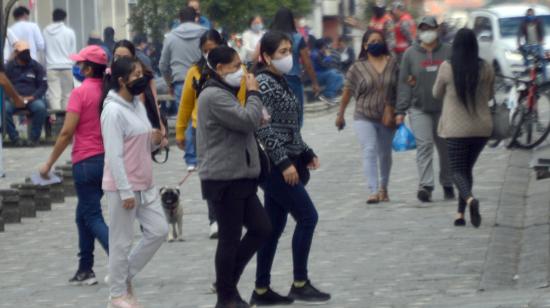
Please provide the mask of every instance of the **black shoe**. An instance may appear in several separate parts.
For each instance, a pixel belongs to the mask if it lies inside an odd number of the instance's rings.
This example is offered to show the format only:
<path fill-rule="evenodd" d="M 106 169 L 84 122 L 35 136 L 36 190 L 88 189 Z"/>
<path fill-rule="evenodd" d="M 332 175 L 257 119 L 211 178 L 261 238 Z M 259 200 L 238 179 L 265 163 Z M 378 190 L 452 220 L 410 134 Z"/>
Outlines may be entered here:
<path fill-rule="evenodd" d="M 482 220 L 481 216 L 479 212 L 479 202 L 477 199 L 473 199 L 470 203 L 469 205 L 470 209 L 470 219 L 473 226 L 477 228 L 481 225 L 481 220 Z"/>
<path fill-rule="evenodd" d="M 288 305 L 293 304 L 294 300 L 288 297 L 283 296 L 275 292 L 269 287 L 266 292 L 260 295 L 254 290 L 251 297 L 250 301 L 250 305 L 254 307 L 257 306 L 263 306 L 284 305 Z"/>
<path fill-rule="evenodd" d="M 39 145 L 39 141 L 35 140 L 29 140 L 26 142 L 26 146 L 28 147 L 32 147 L 31 148 L 35 147 Z"/>
<path fill-rule="evenodd" d="M 321 304 L 326 302 L 331 299 L 331 295 L 320 291 L 313 286 L 309 280 L 307 280 L 305 285 L 299 288 L 294 286 L 293 284 L 289 293 L 288 297 L 292 299 L 297 303 L 305 303 L 314 304 L 316 303 Z"/>
<path fill-rule="evenodd" d="M 427 202 L 431 202 L 431 194 L 432 196 L 431 190 L 425 187 L 421 187 L 423 188 L 420 188 L 417 194 L 417 196 L 418 200 L 425 203 Z"/>
<path fill-rule="evenodd" d="M 235 300 L 230 301 L 232 302 L 225 303 L 217 302 L 217 305 L 216 303 L 215 308 L 250 308 L 250 305 L 240 298 L 239 298 Z"/>
<path fill-rule="evenodd" d="M 25 146 L 25 142 L 22 140 L 18 138 L 18 139 L 13 140 L 12 143 L 14 147 L 23 147 Z"/>
<path fill-rule="evenodd" d="M 462 218 L 457 218 L 454 222 L 454 226 L 458 227 L 462 227 L 466 225 L 466 223 L 464 219 Z"/>
<path fill-rule="evenodd" d="M 444 193 L 444 199 L 447 200 L 454 200 L 456 198 L 454 190 L 455 189 L 451 186 L 444 187 L 446 186 L 443 187 Z"/>
<path fill-rule="evenodd" d="M 96 278 L 95 274 L 92 270 L 88 272 L 77 272 L 74 277 L 69 280 L 69 283 L 72 285 L 79 286 L 84 285 L 88 286 L 97 284 L 98 282 Z"/>

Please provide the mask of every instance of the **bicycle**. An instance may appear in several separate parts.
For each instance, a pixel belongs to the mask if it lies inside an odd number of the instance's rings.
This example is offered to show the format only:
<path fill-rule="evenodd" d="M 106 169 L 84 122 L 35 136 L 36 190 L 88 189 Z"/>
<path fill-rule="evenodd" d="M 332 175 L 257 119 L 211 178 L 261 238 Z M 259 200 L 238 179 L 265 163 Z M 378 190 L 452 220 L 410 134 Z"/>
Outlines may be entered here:
<path fill-rule="evenodd" d="M 550 81 L 538 82 L 538 76 L 541 69 L 545 69 L 541 57 L 533 53 L 529 53 L 533 64 L 527 69 L 528 79 L 526 80 L 519 77 L 513 77 L 499 76 L 505 79 L 514 81 L 510 89 L 507 103 L 512 115 L 510 121 L 510 139 L 507 145 L 507 148 L 531 149 L 541 144 L 547 137 L 550 132 Z M 498 139 L 496 145 L 501 141 Z"/>

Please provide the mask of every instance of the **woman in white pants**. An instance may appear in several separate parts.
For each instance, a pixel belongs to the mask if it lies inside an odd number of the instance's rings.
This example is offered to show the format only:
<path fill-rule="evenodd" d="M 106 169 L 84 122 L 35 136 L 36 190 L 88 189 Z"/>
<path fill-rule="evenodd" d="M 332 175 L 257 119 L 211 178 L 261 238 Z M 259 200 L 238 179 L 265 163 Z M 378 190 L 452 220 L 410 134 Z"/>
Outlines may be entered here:
<path fill-rule="evenodd" d="M 101 126 L 105 149 L 105 166 L 103 185 L 109 209 L 110 226 L 109 239 L 110 251 L 109 258 L 110 300 L 108 308 L 134 308 L 139 306 L 132 290 L 131 281 L 152 258 L 167 236 L 168 228 L 157 191 L 154 186 L 153 181 L 151 152 L 159 146 L 162 138 L 160 130 L 153 129 L 148 119 L 146 109 L 138 97 L 148 85 L 147 81 L 143 76 L 142 67 L 138 61 L 132 58 L 120 58 L 111 65 L 111 75 L 107 85 L 101 116 Z M 134 234 L 134 225 L 136 218 L 143 229 L 143 237 L 131 251 Z"/>

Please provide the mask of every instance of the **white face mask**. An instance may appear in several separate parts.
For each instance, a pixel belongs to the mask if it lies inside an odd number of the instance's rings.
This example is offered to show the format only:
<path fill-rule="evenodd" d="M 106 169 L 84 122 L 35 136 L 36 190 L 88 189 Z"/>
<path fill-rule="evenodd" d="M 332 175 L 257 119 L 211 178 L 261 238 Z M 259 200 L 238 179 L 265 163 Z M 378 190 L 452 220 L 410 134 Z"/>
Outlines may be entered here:
<path fill-rule="evenodd" d="M 242 67 L 240 67 L 236 72 L 230 73 L 224 76 L 223 79 L 229 86 L 236 88 L 240 87 L 244 72 Z"/>
<path fill-rule="evenodd" d="M 288 73 L 292 70 L 293 64 L 293 60 L 292 55 L 289 55 L 285 57 L 280 59 L 273 59 L 272 62 L 273 67 L 279 72 L 283 74 L 287 74 Z"/>
<path fill-rule="evenodd" d="M 427 30 L 419 33 L 419 38 L 421 41 L 422 42 L 426 44 L 430 44 L 434 42 L 437 38 L 438 36 L 437 31 L 433 30 Z"/>

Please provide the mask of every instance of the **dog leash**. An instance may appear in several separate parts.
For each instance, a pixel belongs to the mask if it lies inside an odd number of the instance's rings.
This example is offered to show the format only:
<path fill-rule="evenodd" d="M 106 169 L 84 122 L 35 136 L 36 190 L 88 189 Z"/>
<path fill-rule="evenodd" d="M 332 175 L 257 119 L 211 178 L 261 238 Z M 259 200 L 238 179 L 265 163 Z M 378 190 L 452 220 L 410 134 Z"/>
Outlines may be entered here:
<path fill-rule="evenodd" d="M 194 172 L 188 172 L 186 176 L 179 182 L 178 186 L 179 186 L 183 185 L 186 181 Z"/>

